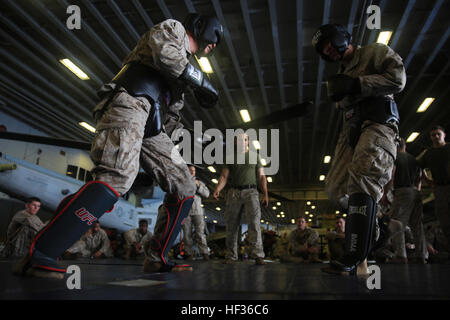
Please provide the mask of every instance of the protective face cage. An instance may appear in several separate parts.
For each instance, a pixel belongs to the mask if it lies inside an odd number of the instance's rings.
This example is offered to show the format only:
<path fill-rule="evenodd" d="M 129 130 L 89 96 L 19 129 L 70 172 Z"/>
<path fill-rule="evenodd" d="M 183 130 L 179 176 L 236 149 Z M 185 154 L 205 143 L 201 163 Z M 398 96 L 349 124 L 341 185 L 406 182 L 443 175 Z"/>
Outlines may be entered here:
<path fill-rule="evenodd" d="M 323 54 L 323 49 L 328 40 L 334 48 L 343 56 L 344 53 L 348 48 L 352 38 L 350 33 L 346 29 L 343 25 L 335 24 L 327 24 L 322 26 L 317 30 L 312 39 L 312 43 L 316 50 L 321 56 L 324 60 L 328 61 L 332 61 L 327 55 Z"/>
<path fill-rule="evenodd" d="M 223 27 L 217 18 L 209 16 L 202 15 L 191 13 L 186 18 L 183 24 L 186 29 L 192 34 L 197 41 L 199 46 L 198 55 L 202 55 L 205 48 L 210 44 L 214 44 L 218 45 L 223 37 Z"/>

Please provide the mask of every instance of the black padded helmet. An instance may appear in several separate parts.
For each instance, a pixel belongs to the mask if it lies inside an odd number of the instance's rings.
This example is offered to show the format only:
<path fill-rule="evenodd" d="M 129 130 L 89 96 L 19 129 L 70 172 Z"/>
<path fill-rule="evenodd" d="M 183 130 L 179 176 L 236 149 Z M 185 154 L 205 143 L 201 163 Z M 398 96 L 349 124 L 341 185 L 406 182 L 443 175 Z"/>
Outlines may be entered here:
<path fill-rule="evenodd" d="M 324 55 L 322 51 L 326 40 L 330 41 L 332 46 L 342 55 L 348 48 L 351 42 L 351 35 L 343 25 L 337 24 L 324 24 L 317 30 L 312 39 L 312 43 L 316 50 L 321 56 L 324 60 L 331 61 L 328 56 Z"/>
<path fill-rule="evenodd" d="M 223 36 L 223 27 L 216 17 L 207 16 L 194 13 L 190 13 L 186 18 L 183 24 L 186 30 L 188 30 L 197 41 L 199 45 L 199 51 L 201 55 L 208 44 L 214 44 L 218 45 L 220 41 Z"/>

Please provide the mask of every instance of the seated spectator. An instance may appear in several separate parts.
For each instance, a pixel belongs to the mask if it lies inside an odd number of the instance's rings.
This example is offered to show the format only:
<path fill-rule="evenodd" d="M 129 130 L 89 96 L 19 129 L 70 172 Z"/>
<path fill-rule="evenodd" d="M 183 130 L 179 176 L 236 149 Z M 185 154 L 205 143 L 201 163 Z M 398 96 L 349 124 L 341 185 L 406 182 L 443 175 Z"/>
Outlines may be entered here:
<path fill-rule="evenodd" d="M 125 254 L 125 247 L 126 245 L 123 236 L 123 234 L 118 232 L 117 229 L 110 229 L 107 232 L 111 247 L 114 257 L 121 258 L 123 258 Z"/>
<path fill-rule="evenodd" d="M 273 254 L 273 258 L 276 258 L 281 259 L 287 256 L 288 256 L 288 244 L 289 242 L 288 237 L 288 233 L 286 232 L 281 232 L 281 236 L 277 238 L 276 242 L 274 246 Z"/>
<path fill-rule="evenodd" d="M 343 217 L 338 217 L 336 221 L 336 227 L 334 231 L 328 232 L 325 236 L 328 241 L 328 245 L 330 254 L 330 260 L 338 260 L 344 256 L 345 250 L 345 221 Z"/>
<path fill-rule="evenodd" d="M 129 230 L 124 233 L 125 245 L 125 259 L 135 258 L 139 256 L 144 256 L 145 254 L 144 248 L 148 242 L 152 239 L 152 233 L 148 231 L 148 224 L 147 220 L 139 220 L 139 228 Z"/>
<path fill-rule="evenodd" d="M 73 259 L 79 257 L 96 259 L 103 258 L 108 258 L 113 257 L 112 249 L 111 248 L 109 239 L 105 231 L 101 228 L 100 224 L 97 220 L 92 227 L 87 231 L 85 235 L 70 248 L 69 248 L 64 256 L 67 259 Z"/>
<path fill-rule="evenodd" d="M 448 252 L 448 244 L 447 239 L 438 221 L 430 223 L 425 226 L 425 235 L 427 244 L 428 258 L 428 263 L 445 263 L 447 260 L 449 255 Z"/>
<path fill-rule="evenodd" d="M 278 236 L 277 235 L 275 231 L 269 230 L 263 230 L 262 233 L 263 242 L 263 246 L 266 257 L 273 257 L 273 255 Z"/>
<path fill-rule="evenodd" d="M 288 239 L 288 256 L 282 257 L 281 260 L 283 262 L 323 262 L 318 258 L 319 248 L 318 241 L 319 237 L 318 232 L 308 227 L 306 221 L 302 216 L 296 220 L 297 228 L 290 233 Z"/>
<path fill-rule="evenodd" d="M 7 234 L 7 241 L 2 253 L 2 256 L 7 257 L 21 257 L 25 255 L 29 249 L 38 231 L 40 231 L 45 225 L 37 215 L 41 204 L 39 198 L 32 197 L 27 200 L 25 205 L 25 209 L 18 212 L 14 215 L 8 227 Z"/>

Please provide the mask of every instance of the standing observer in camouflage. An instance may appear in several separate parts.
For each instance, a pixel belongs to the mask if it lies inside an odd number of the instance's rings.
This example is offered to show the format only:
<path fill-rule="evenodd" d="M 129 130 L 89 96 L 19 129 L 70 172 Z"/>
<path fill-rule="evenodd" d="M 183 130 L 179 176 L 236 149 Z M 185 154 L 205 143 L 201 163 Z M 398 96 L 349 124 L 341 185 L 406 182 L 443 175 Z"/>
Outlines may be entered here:
<path fill-rule="evenodd" d="M 208 198 L 210 194 L 208 187 L 201 181 L 196 178 L 196 170 L 194 166 L 190 164 L 189 170 L 194 179 L 197 188 L 192 206 L 188 216 L 185 220 L 183 226 L 183 237 L 185 256 L 185 260 L 192 260 L 194 255 L 193 246 L 193 240 L 196 239 L 197 245 L 200 253 L 203 257 L 204 260 L 209 260 L 209 251 L 206 239 L 205 230 L 204 211 L 202 207 L 202 198 Z M 194 227 L 194 234 L 192 231 L 192 227 Z"/>
<path fill-rule="evenodd" d="M 314 35 L 312 42 L 316 50 L 324 60 L 331 62 L 340 62 L 339 72 L 327 80 L 327 90 L 329 98 L 336 103 L 343 116 L 344 124 L 338 140 L 330 170 L 326 180 L 326 188 L 329 198 L 339 203 L 344 211 L 348 211 L 346 226 L 346 255 L 339 261 L 333 261 L 331 265 L 336 272 L 356 272 L 356 266 L 365 260 L 369 252 L 371 243 L 375 235 L 376 207 L 383 194 L 383 188 L 390 179 L 396 154 L 396 142 L 398 135 L 398 125 L 399 117 L 396 103 L 392 95 L 402 91 L 406 83 L 406 75 L 401 57 L 386 45 L 376 43 L 363 47 L 351 45 L 351 35 L 343 25 L 328 24 L 320 27 Z"/>

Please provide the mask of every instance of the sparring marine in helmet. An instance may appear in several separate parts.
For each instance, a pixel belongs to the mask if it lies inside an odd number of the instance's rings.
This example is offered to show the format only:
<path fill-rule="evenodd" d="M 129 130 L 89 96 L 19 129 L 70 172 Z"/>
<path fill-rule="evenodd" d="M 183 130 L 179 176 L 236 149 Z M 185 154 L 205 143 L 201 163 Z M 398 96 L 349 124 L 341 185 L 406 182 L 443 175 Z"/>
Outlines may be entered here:
<path fill-rule="evenodd" d="M 183 24 L 188 34 L 196 40 L 198 47 L 196 56 L 205 56 L 211 54 L 212 50 L 218 45 L 223 35 L 223 28 L 217 18 L 196 14 L 189 14 Z M 192 87 L 197 101 L 203 108 L 210 108 L 216 105 L 218 98 L 218 93 L 207 77 L 199 70 L 189 63 L 180 78 L 184 82 Z"/>
<path fill-rule="evenodd" d="M 351 42 L 351 34 L 346 30 L 344 26 L 337 24 L 327 24 L 322 26 L 317 30 L 312 39 L 312 43 L 314 47 L 324 60 L 331 62 L 339 61 L 343 59 L 345 53 L 349 47 Z"/>
<path fill-rule="evenodd" d="M 325 189 L 330 199 L 340 205 L 347 214 L 345 236 L 345 255 L 339 259 L 330 261 L 330 268 L 323 268 L 324 272 L 343 274 L 356 274 L 359 268 L 361 274 L 368 274 L 366 260 L 376 237 L 376 226 L 377 204 L 381 198 L 385 185 L 391 178 L 396 152 L 396 137 L 398 133 L 398 110 L 393 95 L 404 88 L 406 77 L 401 57 L 386 45 L 375 43 L 363 47 L 351 45 L 351 36 L 344 26 L 335 24 L 327 24 L 318 28 L 312 39 L 312 44 L 322 59 L 340 64 L 338 73 L 327 78 L 327 94 L 331 101 L 336 102 L 345 120 L 335 150 L 335 159 L 328 172 Z"/>
<path fill-rule="evenodd" d="M 183 24 L 185 28 L 196 40 L 198 44 L 199 48 L 197 55 L 202 56 L 208 55 L 212 52 L 210 51 L 206 53 L 205 50 L 208 45 L 214 45 L 214 47 L 219 44 L 223 35 L 223 27 L 217 19 L 217 18 L 208 16 L 191 13 L 186 18 Z"/>

